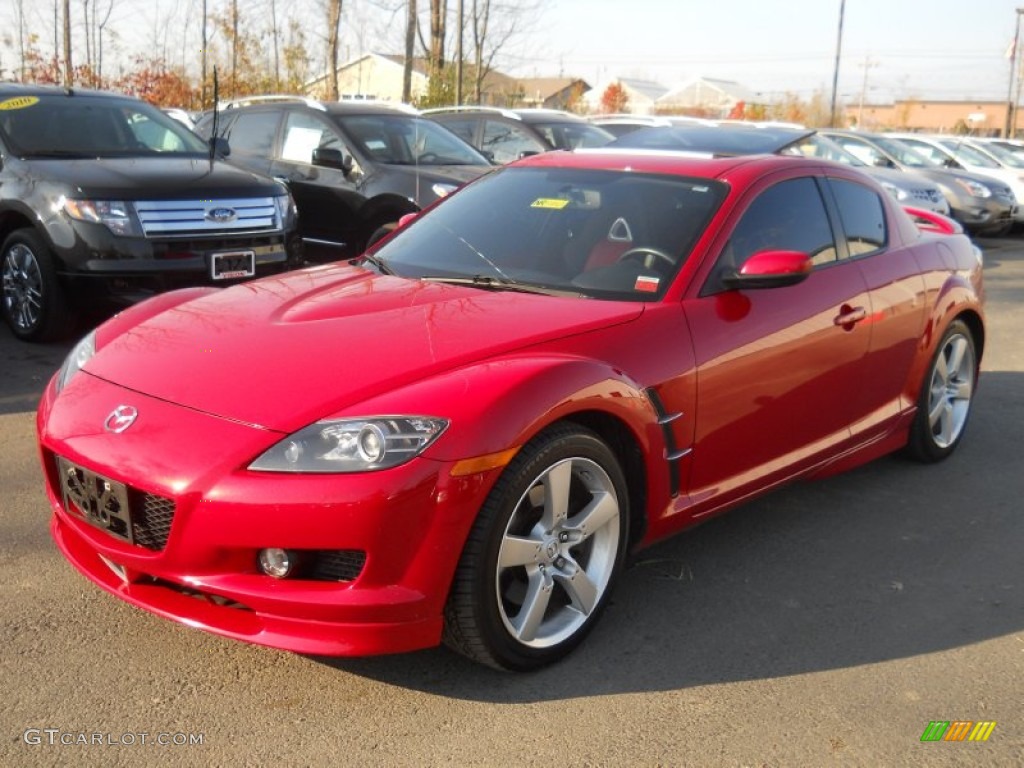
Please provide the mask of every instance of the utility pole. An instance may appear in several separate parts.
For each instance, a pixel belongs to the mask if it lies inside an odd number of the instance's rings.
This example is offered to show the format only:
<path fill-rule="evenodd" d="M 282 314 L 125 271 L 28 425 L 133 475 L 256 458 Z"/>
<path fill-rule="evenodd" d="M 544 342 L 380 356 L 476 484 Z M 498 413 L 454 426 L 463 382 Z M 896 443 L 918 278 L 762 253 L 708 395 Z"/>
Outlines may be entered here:
<path fill-rule="evenodd" d="M 64 55 L 65 68 L 64 69 L 64 83 L 65 87 L 69 87 L 73 85 L 73 70 L 71 38 L 70 0 L 63 0 L 63 33 Z"/>
<path fill-rule="evenodd" d="M 830 127 L 836 127 L 836 113 L 837 91 L 841 53 L 843 26 L 845 11 L 845 0 L 841 0 L 840 4 L 836 51 L 832 87 L 830 117 Z"/>
<path fill-rule="evenodd" d="M 865 56 L 864 62 L 862 66 L 864 71 L 861 90 L 860 89 L 857 122 L 858 129 L 863 127 L 863 114 L 865 95 L 868 89 L 868 70 L 878 66 L 878 62 L 871 61 L 870 56 Z"/>
<path fill-rule="evenodd" d="M 1024 12 L 1024 8 L 1018 6 L 1016 10 L 1014 38 L 1010 50 L 1010 71 L 1007 100 L 1007 112 L 1004 129 L 1004 138 L 1012 138 L 1016 132 L 1017 108 L 1015 94 L 1015 82 L 1019 77 L 1017 66 L 1018 56 L 1018 47 L 1020 35 L 1020 22 L 1021 16 Z M 1017 94 L 1019 99 L 1019 82 L 1017 88 Z"/>

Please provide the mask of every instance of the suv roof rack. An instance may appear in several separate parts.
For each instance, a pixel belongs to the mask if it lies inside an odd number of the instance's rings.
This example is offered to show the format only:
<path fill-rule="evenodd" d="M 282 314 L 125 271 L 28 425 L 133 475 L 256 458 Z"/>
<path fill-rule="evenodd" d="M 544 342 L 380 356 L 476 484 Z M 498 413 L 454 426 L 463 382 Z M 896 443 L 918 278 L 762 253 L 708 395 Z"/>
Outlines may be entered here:
<path fill-rule="evenodd" d="M 487 112 L 501 115 L 508 118 L 517 119 L 522 119 L 516 111 L 495 107 L 472 105 L 461 105 L 457 106 L 439 107 L 422 110 L 420 113 L 425 115 L 457 112 L 470 111 Z"/>
<path fill-rule="evenodd" d="M 322 102 L 308 97 L 298 95 L 278 94 L 246 96 L 222 102 L 219 108 L 223 110 L 263 103 L 272 102 L 296 102 L 303 103 L 307 106 L 325 111 L 327 110 Z"/>

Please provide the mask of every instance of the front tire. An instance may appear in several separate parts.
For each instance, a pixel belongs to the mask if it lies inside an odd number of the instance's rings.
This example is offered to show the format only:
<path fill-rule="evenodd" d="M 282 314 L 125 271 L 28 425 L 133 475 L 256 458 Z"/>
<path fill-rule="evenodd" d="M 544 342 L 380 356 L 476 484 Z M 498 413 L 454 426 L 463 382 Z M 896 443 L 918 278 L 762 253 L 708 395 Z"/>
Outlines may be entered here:
<path fill-rule="evenodd" d="M 17 338 L 26 341 L 53 341 L 64 337 L 72 330 L 74 315 L 67 303 L 57 276 L 54 257 L 39 235 L 31 229 L 21 229 L 11 233 L 2 246 L 2 296 L 0 307 L 4 318 Z"/>
<path fill-rule="evenodd" d="M 952 454 L 963 436 L 972 405 L 977 382 L 978 364 L 974 337 L 964 321 L 956 320 L 950 324 L 942 338 L 924 379 L 919 397 L 917 413 L 911 427 L 907 450 L 913 458 L 928 463 L 940 461 Z"/>
<path fill-rule="evenodd" d="M 482 508 L 462 554 L 445 611 L 444 643 L 470 658 L 498 669 L 522 671 L 535 669 L 561 659 L 582 642 L 603 609 L 623 562 L 628 538 L 629 505 L 624 475 L 614 454 L 596 434 L 575 424 L 562 424 L 546 431 L 525 445 L 503 473 Z"/>

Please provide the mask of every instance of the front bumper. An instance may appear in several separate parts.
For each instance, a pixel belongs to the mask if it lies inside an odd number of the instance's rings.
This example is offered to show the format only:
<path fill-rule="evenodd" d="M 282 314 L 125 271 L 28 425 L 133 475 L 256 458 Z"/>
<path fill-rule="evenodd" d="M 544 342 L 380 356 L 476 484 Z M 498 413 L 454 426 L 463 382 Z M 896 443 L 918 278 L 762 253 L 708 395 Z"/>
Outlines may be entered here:
<path fill-rule="evenodd" d="M 352 475 L 290 475 L 250 472 L 244 466 L 282 435 L 150 399 L 80 372 L 58 399 L 50 385 L 40 405 L 37 423 L 48 497 L 53 511 L 52 534 L 63 555 L 91 581 L 125 601 L 165 617 L 224 636 L 301 653 L 329 655 L 363 655 L 400 652 L 437 645 L 441 636 L 443 607 L 465 538 L 495 474 L 450 478 L 447 464 L 420 458 L 392 470 Z M 129 493 L 158 497 L 173 503 L 173 516 L 163 537 L 140 537 L 133 543 L 92 522 L 64 497 L 57 456 L 128 487 Z M 259 572 L 256 553 L 266 546 L 301 551 L 313 559 L 332 552 L 361 553 L 342 578 L 321 569 L 296 578 L 276 579 Z M 128 402 L 139 411 L 138 421 L 120 435 L 105 430 L 102 423 L 114 408 Z"/>

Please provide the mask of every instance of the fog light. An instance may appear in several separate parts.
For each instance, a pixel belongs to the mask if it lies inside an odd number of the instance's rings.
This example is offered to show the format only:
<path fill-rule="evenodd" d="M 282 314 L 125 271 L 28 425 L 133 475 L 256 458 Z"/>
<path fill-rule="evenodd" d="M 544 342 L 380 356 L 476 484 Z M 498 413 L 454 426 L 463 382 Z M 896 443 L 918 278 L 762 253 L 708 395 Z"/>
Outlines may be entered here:
<path fill-rule="evenodd" d="M 259 566 L 265 574 L 278 579 L 285 578 L 291 574 L 295 568 L 297 561 L 296 555 L 288 550 L 280 548 L 267 548 L 260 550 L 258 557 Z"/>

